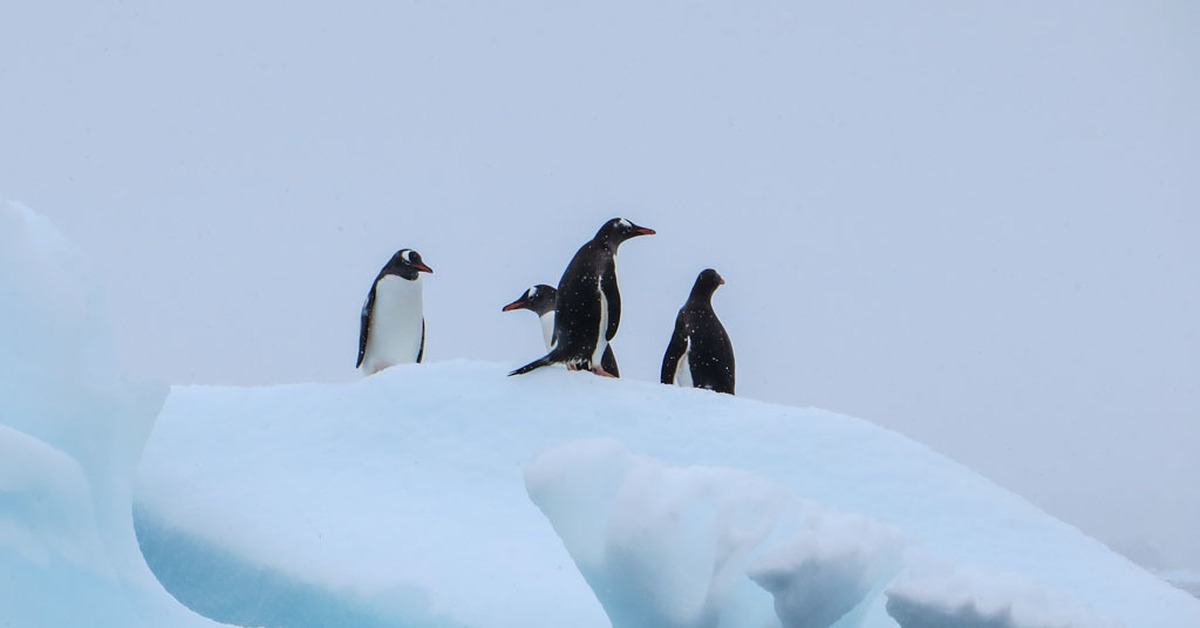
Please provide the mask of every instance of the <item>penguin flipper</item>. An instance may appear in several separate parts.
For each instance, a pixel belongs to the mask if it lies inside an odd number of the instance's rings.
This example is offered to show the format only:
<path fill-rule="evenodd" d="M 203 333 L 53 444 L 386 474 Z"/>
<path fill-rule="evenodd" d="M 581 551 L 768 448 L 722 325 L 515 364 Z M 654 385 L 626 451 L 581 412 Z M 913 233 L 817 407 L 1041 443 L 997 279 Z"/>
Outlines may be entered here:
<path fill-rule="evenodd" d="M 662 384 L 673 384 L 679 363 L 688 346 L 685 326 L 681 317 L 677 317 L 676 326 L 665 353 L 662 365 L 660 380 Z"/>
<path fill-rule="evenodd" d="M 416 363 L 420 363 L 422 362 L 425 345 L 425 321 L 426 320 L 422 319 L 422 332 L 419 352 L 416 359 Z"/>
<path fill-rule="evenodd" d="M 601 365 L 604 371 L 616 378 L 620 378 L 617 362 L 611 345 L 607 345 L 601 359 Z"/>
<path fill-rule="evenodd" d="M 357 357 L 356 368 L 361 367 L 365 354 L 368 338 L 371 314 L 372 309 L 375 296 L 375 284 L 373 284 L 363 305 L 361 313 L 359 350 Z"/>
<path fill-rule="evenodd" d="M 615 264 L 609 263 L 613 266 L 606 272 L 601 274 L 600 283 L 600 288 L 604 296 L 604 300 L 607 305 L 607 328 L 605 332 L 605 338 L 610 341 L 614 338 L 619 326 L 621 311 L 621 303 L 619 289 L 616 279 Z"/>
<path fill-rule="evenodd" d="M 532 371 L 536 369 L 556 363 L 558 360 L 553 351 L 545 356 L 513 371 L 508 374 L 508 376 L 521 375 Z"/>

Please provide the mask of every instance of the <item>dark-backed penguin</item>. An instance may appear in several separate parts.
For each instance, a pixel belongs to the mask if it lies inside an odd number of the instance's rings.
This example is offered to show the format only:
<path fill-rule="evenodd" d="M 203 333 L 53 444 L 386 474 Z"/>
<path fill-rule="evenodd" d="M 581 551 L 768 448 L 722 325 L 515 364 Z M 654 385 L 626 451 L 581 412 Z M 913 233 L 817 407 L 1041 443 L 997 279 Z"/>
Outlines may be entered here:
<path fill-rule="evenodd" d="M 541 324 L 545 346 L 548 351 L 552 350 L 555 344 L 554 329 L 554 319 L 557 291 L 554 287 L 544 284 L 539 284 L 530 288 L 516 300 L 504 306 L 501 310 L 506 312 L 521 309 L 527 309 L 538 315 Z M 606 372 L 619 378 L 619 369 L 611 345 L 607 345 L 601 360 L 601 365 Z"/>
<path fill-rule="evenodd" d="M 734 394 L 735 382 L 735 367 L 733 347 L 725 330 L 712 308 L 711 298 L 717 287 L 726 283 L 714 269 L 704 269 L 697 278 L 686 303 L 679 311 L 673 333 L 662 363 L 661 382 L 665 384 L 675 383 L 681 386 L 708 389 L 723 393 Z"/>
<path fill-rule="evenodd" d="M 606 222 L 591 240 L 579 249 L 566 268 L 557 287 L 553 337 L 554 345 L 545 356 L 513 371 L 510 375 L 522 374 L 550 364 L 563 363 L 571 370 L 592 370 L 602 375 L 612 375 L 601 366 L 601 358 L 618 329 L 620 319 L 621 305 L 615 265 L 617 249 L 622 242 L 637 236 L 655 234 L 654 230 L 638 226 L 623 218 L 613 218 Z"/>
<path fill-rule="evenodd" d="M 433 273 L 432 269 L 424 263 L 419 253 L 410 249 L 401 249 L 394 254 L 375 279 L 364 303 L 361 314 L 360 339 L 357 364 L 367 376 L 397 364 L 422 362 L 425 340 L 425 323 L 423 313 L 423 299 L 420 272 Z"/>

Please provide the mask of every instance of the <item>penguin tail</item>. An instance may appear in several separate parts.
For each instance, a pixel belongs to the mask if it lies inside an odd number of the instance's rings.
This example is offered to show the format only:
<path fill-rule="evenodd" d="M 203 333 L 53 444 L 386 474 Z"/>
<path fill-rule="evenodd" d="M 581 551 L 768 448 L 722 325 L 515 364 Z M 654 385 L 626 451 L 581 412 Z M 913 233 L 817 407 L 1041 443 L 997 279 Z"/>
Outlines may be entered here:
<path fill-rule="evenodd" d="M 534 370 L 554 363 L 558 361 L 552 352 L 543 357 L 517 369 L 509 373 L 508 376 L 521 375 L 530 372 Z"/>

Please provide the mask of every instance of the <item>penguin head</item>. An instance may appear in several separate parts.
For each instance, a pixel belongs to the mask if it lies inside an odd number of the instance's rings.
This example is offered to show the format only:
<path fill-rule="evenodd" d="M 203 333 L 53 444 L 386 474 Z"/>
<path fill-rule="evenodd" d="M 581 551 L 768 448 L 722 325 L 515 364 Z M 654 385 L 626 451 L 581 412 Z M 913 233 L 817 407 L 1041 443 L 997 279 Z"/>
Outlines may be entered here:
<path fill-rule="evenodd" d="M 702 271 L 698 276 L 692 290 L 693 296 L 702 297 L 706 298 L 711 296 L 720 285 L 724 285 L 725 281 L 716 270 L 709 268 Z"/>
<path fill-rule="evenodd" d="M 384 268 L 383 274 L 397 275 L 409 280 L 414 280 L 418 278 L 420 272 L 433 273 L 432 269 L 424 263 L 420 255 L 417 251 L 405 248 L 400 250 L 395 253 Z"/>
<path fill-rule="evenodd" d="M 642 235 L 652 235 L 657 233 L 652 229 L 639 226 L 624 218 L 612 218 L 605 223 L 597 233 L 594 239 L 604 242 L 614 249 L 623 242 L 634 237 Z"/>
<path fill-rule="evenodd" d="M 529 309 L 540 316 L 554 310 L 556 305 L 556 288 L 543 284 L 539 284 L 530 288 L 518 299 L 506 305 L 501 309 L 505 312 L 520 309 Z"/>

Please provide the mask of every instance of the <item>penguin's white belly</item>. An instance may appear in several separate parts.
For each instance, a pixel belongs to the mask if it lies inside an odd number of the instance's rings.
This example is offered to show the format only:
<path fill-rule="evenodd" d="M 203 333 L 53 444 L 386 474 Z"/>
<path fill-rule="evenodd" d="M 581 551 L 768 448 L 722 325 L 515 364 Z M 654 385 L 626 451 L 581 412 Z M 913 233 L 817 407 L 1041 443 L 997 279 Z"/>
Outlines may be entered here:
<path fill-rule="evenodd" d="M 391 274 L 381 279 L 375 287 L 375 296 L 368 335 L 368 340 L 363 362 L 363 370 L 370 374 L 396 364 L 415 363 L 421 350 L 423 332 L 423 300 L 420 279 L 408 280 Z"/>
<path fill-rule="evenodd" d="M 690 352 L 690 339 L 689 337 L 683 353 L 677 364 L 674 380 L 677 385 L 681 387 L 693 387 L 693 383 L 688 356 Z"/>
<path fill-rule="evenodd" d="M 545 345 L 548 351 L 552 349 L 555 343 L 553 343 L 554 321 L 555 313 L 553 311 L 540 315 L 540 319 Z"/>
<path fill-rule="evenodd" d="M 602 289 L 601 291 L 598 284 L 600 310 L 599 325 L 597 335 L 597 340 L 595 348 L 591 358 L 593 368 L 597 367 L 601 365 L 602 357 L 608 344 L 606 337 L 606 333 L 608 325 L 608 306 L 607 299 Z"/>

